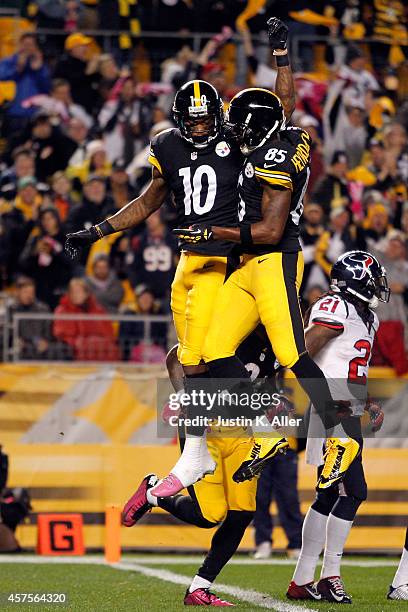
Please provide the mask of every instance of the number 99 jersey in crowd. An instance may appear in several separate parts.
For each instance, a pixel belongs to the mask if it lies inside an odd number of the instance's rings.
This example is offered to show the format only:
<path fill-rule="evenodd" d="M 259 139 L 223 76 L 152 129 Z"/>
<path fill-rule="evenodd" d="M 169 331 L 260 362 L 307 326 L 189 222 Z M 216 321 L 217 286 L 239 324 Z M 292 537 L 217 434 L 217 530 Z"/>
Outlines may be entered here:
<path fill-rule="evenodd" d="M 275 189 L 288 189 L 292 192 L 290 211 L 281 241 L 277 245 L 259 244 L 245 249 L 246 253 L 263 254 L 274 252 L 296 252 L 301 250 L 299 239 L 299 222 L 303 209 L 303 198 L 306 191 L 310 173 L 310 161 L 311 139 L 308 133 L 301 128 L 289 127 L 279 131 L 279 137 L 268 140 L 262 145 L 255 149 L 246 159 L 239 177 L 239 193 L 238 216 L 241 225 L 255 223 L 262 220 L 262 208 L 263 182 Z"/>
<path fill-rule="evenodd" d="M 152 139 L 149 161 L 160 172 L 173 196 L 178 218 L 178 227 L 188 227 L 193 224 L 200 223 L 229 227 L 237 226 L 237 205 L 238 201 L 237 186 L 239 173 L 242 163 L 242 156 L 236 143 L 225 136 L 223 129 L 223 113 L 222 102 L 217 92 L 210 84 L 203 81 L 196 80 L 185 84 L 176 94 L 173 110 L 173 115 L 178 128 L 163 131 Z M 188 251 L 208 255 L 225 256 L 231 251 L 233 243 L 225 241 L 191 244 L 185 244 L 181 241 L 180 246 Z"/>

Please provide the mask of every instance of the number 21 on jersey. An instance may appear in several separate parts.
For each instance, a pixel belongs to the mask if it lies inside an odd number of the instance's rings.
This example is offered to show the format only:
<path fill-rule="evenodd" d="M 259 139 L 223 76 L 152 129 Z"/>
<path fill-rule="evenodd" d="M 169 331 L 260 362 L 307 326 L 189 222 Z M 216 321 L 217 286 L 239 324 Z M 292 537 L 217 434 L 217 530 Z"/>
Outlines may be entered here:
<path fill-rule="evenodd" d="M 200 165 L 193 173 L 191 167 L 184 167 L 179 170 L 179 175 L 183 179 L 185 215 L 189 215 L 192 211 L 198 215 L 202 215 L 208 213 L 214 206 L 217 188 L 217 178 L 214 169 L 208 165 Z M 201 203 L 204 182 L 207 186 L 207 191 L 204 202 Z"/>

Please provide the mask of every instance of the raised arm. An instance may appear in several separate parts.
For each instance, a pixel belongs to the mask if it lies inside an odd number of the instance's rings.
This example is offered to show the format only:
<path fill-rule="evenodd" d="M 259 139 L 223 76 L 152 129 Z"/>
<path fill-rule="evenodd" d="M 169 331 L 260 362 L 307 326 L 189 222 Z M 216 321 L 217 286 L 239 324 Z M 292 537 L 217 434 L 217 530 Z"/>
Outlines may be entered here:
<path fill-rule="evenodd" d="M 165 181 L 158 169 L 153 167 L 152 179 L 145 191 L 139 196 L 120 209 L 118 212 L 101 223 L 86 229 L 71 234 L 67 234 L 67 238 L 65 248 L 72 258 L 76 258 L 80 252 L 81 248 L 85 248 L 94 242 L 110 234 L 133 227 L 141 223 L 162 205 L 168 193 L 168 189 Z"/>
<path fill-rule="evenodd" d="M 271 48 L 276 59 L 277 69 L 277 75 L 275 91 L 281 100 L 285 113 L 286 120 L 289 120 L 295 108 L 296 98 L 295 89 L 292 71 L 289 62 L 287 46 L 288 28 L 282 21 L 275 17 L 272 17 L 267 21 L 269 42 Z"/>

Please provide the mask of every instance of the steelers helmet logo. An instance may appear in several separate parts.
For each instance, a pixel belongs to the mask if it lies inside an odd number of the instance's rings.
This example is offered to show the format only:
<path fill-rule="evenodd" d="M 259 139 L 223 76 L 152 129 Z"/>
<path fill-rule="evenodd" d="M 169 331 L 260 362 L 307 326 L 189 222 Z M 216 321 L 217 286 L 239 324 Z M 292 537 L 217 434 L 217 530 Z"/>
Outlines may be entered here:
<path fill-rule="evenodd" d="M 254 168 L 253 166 L 250 162 L 246 164 L 245 169 L 244 171 L 247 178 L 252 178 L 254 175 Z"/>
<path fill-rule="evenodd" d="M 220 141 L 216 146 L 215 151 L 217 155 L 221 157 L 225 157 L 229 155 L 230 151 L 230 148 L 226 141 Z"/>

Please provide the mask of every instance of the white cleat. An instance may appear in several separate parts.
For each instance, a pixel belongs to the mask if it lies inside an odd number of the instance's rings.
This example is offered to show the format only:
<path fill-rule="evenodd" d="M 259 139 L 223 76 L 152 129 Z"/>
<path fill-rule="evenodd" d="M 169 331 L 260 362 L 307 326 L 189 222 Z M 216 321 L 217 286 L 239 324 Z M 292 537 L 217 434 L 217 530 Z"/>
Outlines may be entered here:
<path fill-rule="evenodd" d="M 387 595 L 387 599 L 394 600 L 404 600 L 408 601 L 408 584 L 405 584 L 395 588 L 391 586 L 390 585 L 389 590 Z"/>

